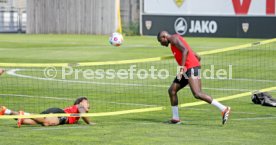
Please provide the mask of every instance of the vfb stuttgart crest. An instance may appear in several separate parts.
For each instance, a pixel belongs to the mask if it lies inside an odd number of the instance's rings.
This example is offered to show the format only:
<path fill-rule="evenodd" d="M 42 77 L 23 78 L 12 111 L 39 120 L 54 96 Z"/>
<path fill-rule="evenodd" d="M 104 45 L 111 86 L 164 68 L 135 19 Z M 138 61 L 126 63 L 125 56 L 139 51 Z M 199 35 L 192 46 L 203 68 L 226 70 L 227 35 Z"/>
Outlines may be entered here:
<path fill-rule="evenodd" d="M 145 25 L 148 31 L 149 30 L 150 30 L 152 26 L 152 21 L 151 20 L 147 20 L 145 21 Z"/>
<path fill-rule="evenodd" d="M 245 33 L 247 33 L 247 32 L 249 29 L 249 23 L 242 23 L 242 28 Z"/>
<path fill-rule="evenodd" d="M 174 1 L 178 7 L 181 7 L 183 4 L 184 0 L 174 0 Z"/>

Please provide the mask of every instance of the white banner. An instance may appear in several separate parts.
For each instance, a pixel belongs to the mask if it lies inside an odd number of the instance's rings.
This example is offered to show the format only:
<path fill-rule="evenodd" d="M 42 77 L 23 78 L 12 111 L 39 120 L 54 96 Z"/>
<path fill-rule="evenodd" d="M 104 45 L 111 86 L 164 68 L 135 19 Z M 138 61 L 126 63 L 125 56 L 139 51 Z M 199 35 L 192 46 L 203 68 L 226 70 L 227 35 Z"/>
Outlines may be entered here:
<path fill-rule="evenodd" d="M 252 16 L 275 16 L 275 9 L 276 5 L 275 0 L 144 0 L 144 13 L 147 14 L 170 15 L 202 15 L 231 16 L 239 15 Z"/>

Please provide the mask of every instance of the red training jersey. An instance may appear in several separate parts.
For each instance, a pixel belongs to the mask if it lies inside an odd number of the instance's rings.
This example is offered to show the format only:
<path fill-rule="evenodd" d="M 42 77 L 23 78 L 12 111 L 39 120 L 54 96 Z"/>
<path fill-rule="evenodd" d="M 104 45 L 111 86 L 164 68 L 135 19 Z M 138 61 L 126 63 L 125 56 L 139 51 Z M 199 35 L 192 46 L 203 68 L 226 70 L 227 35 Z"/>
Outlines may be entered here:
<path fill-rule="evenodd" d="M 196 57 L 193 51 L 185 40 L 185 39 L 180 36 L 181 35 L 175 34 L 176 35 L 177 35 L 185 47 L 187 50 L 188 48 L 188 53 L 186 59 L 185 65 L 184 66 L 188 69 L 195 67 L 200 66 L 200 63 Z M 182 60 L 183 56 L 182 55 L 182 51 L 179 50 L 176 46 L 171 44 L 171 50 L 175 58 L 175 59 L 180 66 L 182 65 Z"/>
<path fill-rule="evenodd" d="M 78 105 L 74 105 L 69 107 L 68 107 L 64 109 L 63 109 L 65 113 L 70 114 L 79 113 L 78 109 Z M 79 122 L 77 121 L 81 118 L 79 117 L 68 117 L 68 122 L 66 123 L 71 124 L 75 124 L 77 122 Z"/>

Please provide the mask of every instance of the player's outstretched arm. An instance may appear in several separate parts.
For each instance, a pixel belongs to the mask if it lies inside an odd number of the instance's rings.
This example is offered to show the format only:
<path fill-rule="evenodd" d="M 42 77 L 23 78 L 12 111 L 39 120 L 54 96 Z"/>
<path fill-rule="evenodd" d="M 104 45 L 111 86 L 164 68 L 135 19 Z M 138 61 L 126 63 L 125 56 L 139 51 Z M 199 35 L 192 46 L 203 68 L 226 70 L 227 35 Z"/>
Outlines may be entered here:
<path fill-rule="evenodd" d="M 82 117 L 83 120 L 86 124 L 91 125 L 95 125 L 96 123 L 90 121 L 88 117 Z"/>
<path fill-rule="evenodd" d="M 187 55 L 189 52 L 189 51 L 183 44 L 180 39 L 176 36 L 172 36 L 170 42 L 171 40 L 171 44 L 175 45 L 182 53 L 183 58 L 182 59 L 182 65 L 180 66 L 184 66 L 186 61 Z"/>
<path fill-rule="evenodd" d="M 182 62 L 180 66 L 181 68 L 179 74 L 178 72 L 177 79 L 180 80 L 181 80 L 181 79 L 183 75 L 187 70 L 185 67 L 185 63 L 187 58 L 187 54 L 189 53 L 188 49 L 186 48 L 178 37 L 174 36 L 172 36 L 170 40 L 171 42 L 171 44 L 175 45 L 182 53 Z"/>
<path fill-rule="evenodd" d="M 80 113 L 87 113 L 88 112 L 88 108 L 83 107 L 85 106 L 79 105 L 78 104 L 78 109 Z M 82 119 L 86 124 L 91 125 L 95 125 L 96 123 L 91 122 L 88 117 L 82 117 Z"/>

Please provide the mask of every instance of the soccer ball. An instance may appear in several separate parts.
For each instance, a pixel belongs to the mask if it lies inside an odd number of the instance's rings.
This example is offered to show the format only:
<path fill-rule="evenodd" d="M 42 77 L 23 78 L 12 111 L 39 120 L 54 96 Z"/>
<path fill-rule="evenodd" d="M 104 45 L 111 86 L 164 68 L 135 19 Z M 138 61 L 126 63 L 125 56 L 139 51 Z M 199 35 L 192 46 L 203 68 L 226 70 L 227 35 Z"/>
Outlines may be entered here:
<path fill-rule="evenodd" d="M 118 46 L 122 45 L 123 41 L 123 37 L 122 34 L 116 32 L 112 33 L 112 34 L 109 39 L 110 44 L 114 46 Z"/>

